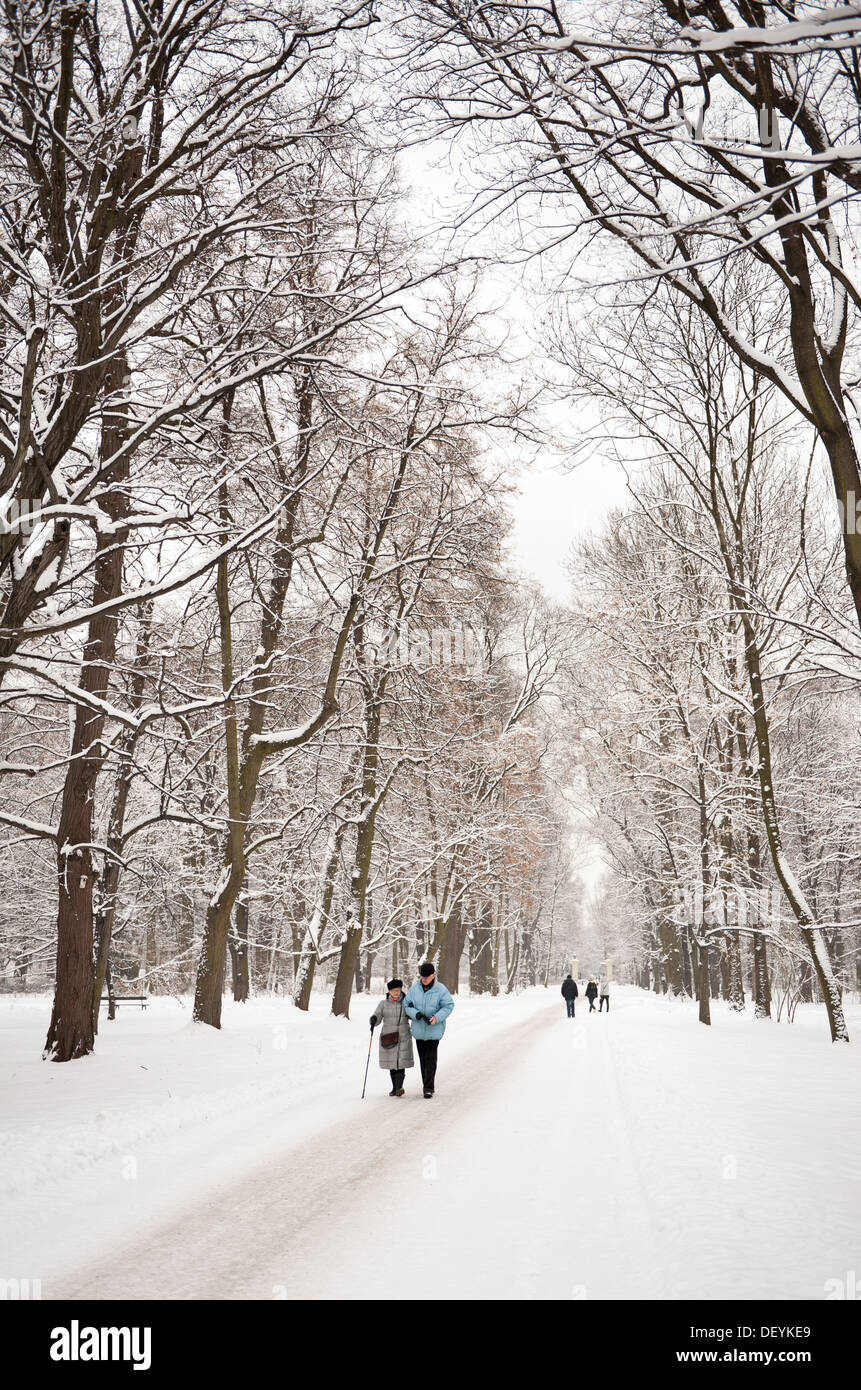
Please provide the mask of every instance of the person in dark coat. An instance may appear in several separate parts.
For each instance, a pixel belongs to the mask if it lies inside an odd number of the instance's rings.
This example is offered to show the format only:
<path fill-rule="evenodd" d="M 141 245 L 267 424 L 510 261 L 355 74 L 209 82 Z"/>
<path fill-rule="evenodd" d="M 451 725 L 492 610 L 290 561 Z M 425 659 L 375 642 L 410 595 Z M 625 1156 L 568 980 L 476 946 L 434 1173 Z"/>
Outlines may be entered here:
<path fill-rule="evenodd" d="M 389 1070 L 393 1088 L 389 1092 L 390 1097 L 402 1097 L 404 1093 L 405 1070 L 414 1066 L 414 1060 L 409 1018 L 405 1010 L 402 980 L 395 978 L 387 983 L 387 997 L 377 1005 L 370 1019 L 371 1026 L 380 1025 L 379 1060 L 380 1067 Z"/>
<path fill-rule="evenodd" d="M 589 1012 L 595 1011 L 595 1000 L 598 995 L 598 986 L 593 977 L 590 977 L 589 982 L 586 988 L 586 996 L 589 1000 Z"/>
<path fill-rule="evenodd" d="M 579 993 L 577 984 L 569 972 L 561 987 L 561 992 L 566 1003 L 567 1011 L 567 1016 L 571 1018 L 575 1017 L 575 1001 Z"/>

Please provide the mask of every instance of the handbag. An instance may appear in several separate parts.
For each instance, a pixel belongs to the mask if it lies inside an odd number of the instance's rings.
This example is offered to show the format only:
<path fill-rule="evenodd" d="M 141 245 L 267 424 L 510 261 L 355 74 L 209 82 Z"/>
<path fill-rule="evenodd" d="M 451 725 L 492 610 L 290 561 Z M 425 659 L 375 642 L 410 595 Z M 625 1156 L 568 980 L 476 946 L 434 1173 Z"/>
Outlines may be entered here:
<path fill-rule="evenodd" d="M 397 1046 L 399 1037 L 399 1028 L 394 1030 L 381 1033 L 380 1043 L 383 1049 L 390 1049 Z M 399 1024 L 403 1013 L 403 1005 L 401 1001 L 399 1020 Z"/>

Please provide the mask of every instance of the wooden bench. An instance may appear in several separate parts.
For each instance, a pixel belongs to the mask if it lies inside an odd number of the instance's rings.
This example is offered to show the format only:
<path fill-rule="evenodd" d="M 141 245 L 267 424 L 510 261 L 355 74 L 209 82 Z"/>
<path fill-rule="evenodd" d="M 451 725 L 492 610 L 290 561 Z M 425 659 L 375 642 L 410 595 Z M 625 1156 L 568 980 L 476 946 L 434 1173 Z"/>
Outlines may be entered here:
<path fill-rule="evenodd" d="M 143 1009 L 147 1008 L 148 996 L 137 996 L 115 995 L 112 999 L 104 994 L 100 1002 L 102 1005 L 107 1004 L 119 1005 L 124 1004 L 138 1004 Z"/>

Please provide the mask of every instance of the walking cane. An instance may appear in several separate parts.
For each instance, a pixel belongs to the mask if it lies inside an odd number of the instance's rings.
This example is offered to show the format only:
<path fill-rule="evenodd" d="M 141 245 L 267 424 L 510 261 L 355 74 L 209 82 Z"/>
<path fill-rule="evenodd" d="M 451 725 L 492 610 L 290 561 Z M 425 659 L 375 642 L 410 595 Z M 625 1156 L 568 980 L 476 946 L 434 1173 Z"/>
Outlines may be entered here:
<path fill-rule="evenodd" d="M 370 1026 L 370 1035 L 368 1053 L 361 1099 L 365 1097 L 365 1091 L 366 1085 L 373 1038 L 374 1026 L 373 1022 Z"/>

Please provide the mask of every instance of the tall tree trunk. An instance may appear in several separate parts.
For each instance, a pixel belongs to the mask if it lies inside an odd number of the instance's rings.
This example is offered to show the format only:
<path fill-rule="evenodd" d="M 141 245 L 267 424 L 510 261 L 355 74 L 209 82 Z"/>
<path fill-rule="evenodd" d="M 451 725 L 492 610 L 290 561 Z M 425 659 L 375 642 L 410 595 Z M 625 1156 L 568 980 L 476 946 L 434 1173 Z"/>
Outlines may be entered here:
<path fill-rule="evenodd" d="M 232 967 L 233 983 L 233 998 L 235 1002 L 247 1002 L 250 993 L 248 933 L 248 923 L 249 911 L 247 902 L 241 896 L 236 903 L 234 916 L 235 920 L 234 932 L 228 938 Z"/>
<path fill-rule="evenodd" d="M 224 697 L 224 727 L 227 779 L 228 826 L 221 882 L 208 907 L 193 1010 L 193 1018 L 220 1028 L 226 954 L 232 910 L 245 879 L 245 847 L 238 726 L 235 702 L 232 695 L 234 678 L 232 624 L 228 556 L 222 555 L 217 564 L 216 589 L 219 622 L 222 690 Z M 229 521 L 229 504 L 226 481 L 220 487 L 220 518 L 226 534 Z M 232 398 L 224 402 L 224 429 L 226 434 L 232 407 Z"/>
<path fill-rule="evenodd" d="M 771 1011 L 771 998 L 767 954 L 767 943 L 761 932 L 757 931 L 753 937 L 753 993 L 755 1018 L 769 1018 Z"/>
<path fill-rule="evenodd" d="M 704 771 L 701 761 L 698 768 L 699 817 L 700 821 L 700 880 L 702 895 L 702 919 L 698 924 L 697 948 L 698 980 L 697 994 L 699 1007 L 699 1022 L 707 1026 L 711 1025 L 710 1010 L 711 984 L 710 973 L 710 954 L 706 919 L 710 879 L 708 824 L 708 812 Z"/>
<path fill-rule="evenodd" d="M 688 924 L 677 927 L 680 943 L 682 974 L 682 978 L 685 994 L 691 997 L 695 995 L 694 976 L 691 957 L 691 938 Z"/>
<path fill-rule="evenodd" d="M 460 964 L 466 939 L 466 928 L 463 921 L 463 909 L 462 900 L 458 899 L 453 905 L 445 929 L 437 961 L 437 975 L 440 980 L 452 994 L 458 993 Z"/>
<path fill-rule="evenodd" d="M 758 635 L 750 607 L 744 560 L 746 550 L 743 514 L 740 509 L 733 518 L 733 535 L 728 534 L 719 493 L 717 456 L 711 452 L 711 507 L 727 579 L 730 603 L 735 611 L 743 634 L 744 667 L 751 698 L 750 702 L 757 757 L 756 771 L 766 836 L 773 868 L 807 947 L 827 1010 L 832 1041 L 850 1041 L 839 988 L 832 966 L 824 936 L 793 872 L 783 847 L 774 784 L 768 713 L 764 691 Z M 803 248 L 798 246 L 798 224 L 789 238 L 780 230 L 789 269 L 796 264 L 800 273 L 809 280 Z M 752 459 L 756 452 L 756 394 L 749 404 L 748 451 Z M 861 571 L 859 567 L 856 586 L 850 574 L 850 582 L 861 619 Z M 793 345 L 800 376 L 802 372 L 799 343 L 793 326 Z M 794 316 L 801 301 L 793 290 L 790 294 Z M 818 352 L 816 344 L 809 343 L 803 352 Z M 828 409 L 837 406 L 838 417 L 843 407 L 832 401 Z M 803 333 L 813 332 L 810 324 L 802 325 Z M 828 395 L 828 387 L 823 383 L 823 393 Z M 806 395 L 809 384 L 803 379 Z"/>
<path fill-rule="evenodd" d="M 372 676 L 367 677 L 364 690 L 365 710 L 361 802 L 354 860 L 350 881 L 347 921 L 332 1001 L 332 1014 L 349 1018 L 349 1004 L 358 965 L 367 909 L 367 892 L 371 869 L 377 810 L 377 785 L 379 769 L 379 739 L 382 716 L 382 702 L 386 681 L 384 674 L 375 685 Z M 356 641 L 358 651 L 363 651 L 362 622 L 357 622 Z"/>
<path fill-rule="evenodd" d="M 684 994 L 678 932 L 675 925 L 672 921 L 666 920 L 661 922 L 659 929 L 663 965 L 669 991 L 676 995 Z"/>
<path fill-rule="evenodd" d="M 483 908 L 479 924 L 475 926 L 472 932 L 470 966 L 470 992 L 477 994 L 498 992 L 498 981 L 494 981 L 494 963 L 492 917 L 491 908 L 489 904 Z"/>
<path fill-rule="evenodd" d="M 100 1005 L 110 953 L 122 866 L 120 858 L 123 846 L 123 836 L 126 807 L 134 773 L 133 757 L 139 734 L 137 729 L 123 731 L 118 744 L 119 771 L 117 775 L 110 815 L 107 840 L 108 852 L 96 890 L 93 1019 L 94 1034 L 98 1032 Z M 151 601 L 142 606 L 130 699 L 131 710 L 138 714 L 143 704 L 147 653 L 152 631 L 153 605 Z"/>
<path fill-rule="evenodd" d="M 697 965 L 698 969 L 697 992 L 699 1007 L 699 1022 L 706 1025 L 710 1025 L 710 999 L 711 995 L 710 974 L 710 954 L 707 940 L 703 937 L 697 940 Z"/>
<path fill-rule="evenodd" d="M 743 1011 L 745 1007 L 744 985 L 740 939 L 737 932 L 731 931 L 726 938 L 727 966 L 727 995 L 732 1011 Z"/>
<path fill-rule="evenodd" d="M 94 870 L 91 850 L 94 834 L 96 780 L 106 758 L 102 739 L 106 718 L 98 703 L 107 696 L 116 650 L 118 617 L 103 610 L 90 619 L 79 684 L 82 691 L 97 702 L 76 705 L 70 760 L 64 783 L 57 837 L 58 904 L 55 1000 L 43 1055 L 53 1061 L 63 1062 L 90 1054 L 94 1044 L 93 1010 L 95 989 L 93 901 Z M 129 514 L 127 483 L 130 469 L 127 460 L 105 474 L 106 487 L 98 502 L 117 527 L 109 533 L 98 532 L 91 604 L 97 610 L 121 594 L 124 550 L 130 532 L 122 522 Z M 106 465 L 120 448 L 126 432 L 126 407 L 122 400 L 115 407 L 109 400 L 103 412 L 100 457 Z M 124 358 L 111 366 L 105 382 L 106 395 L 123 391 L 129 374 Z"/>
<path fill-rule="evenodd" d="M 316 901 L 302 940 L 301 954 L 294 981 L 293 1000 L 295 1007 L 308 1011 L 316 966 L 323 937 L 330 922 L 332 904 L 343 842 L 349 823 L 342 819 L 334 822 L 330 830 L 324 857 L 323 873 L 318 885 Z M 356 774 L 355 762 L 352 758 L 341 783 L 339 802 L 348 795 Z"/>
<path fill-rule="evenodd" d="M 746 775 L 745 804 L 747 822 L 746 831 L 746 858 L 755 927 L 763 928 L 763 906 L 770 897 L 764 881 L 761 842 L 758 828 L 759 812 L 757 801 L 756 774 L 751 759 L 747 735 L 739 722 L 737 739 L 742 765 Z M 755 1018 L 771 1018 L 771 995 L 768 962 L 767 942 L 761 930 L 755 930 L 753 936 L 752 992 Z"/>
<path fill-rule="evenodd" d="M 801 935 L 807 947 L 828 1015 L 832 1041 L 849 1041 L 839 985 L 834 974 L 823 933 L 816 923 L 783 849 L 773 778 L 768 721 L 759 662 L 759 651 L 752 623 L 746 614 L 741 614 L 745 632 L 745 652 L 753 705 L 755 735 L 758 753 L 758 773 L 767 841 L 776 875 L 798 924 Z"/>
<path fill-rule="evenodd" d="M 116 1017 L 116 1006 L 111 973 L 110 960 L 107 961 L 105 972 L 105 983 L 108 994 L 108 1021 L 114 1021 Z"/>

